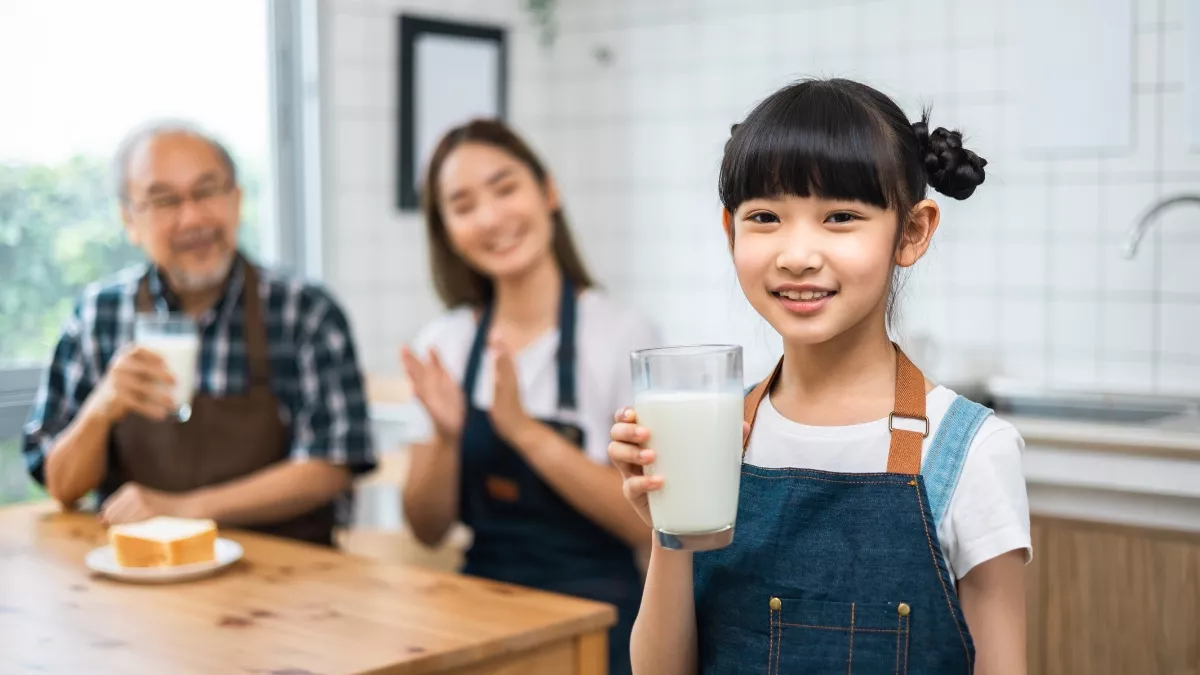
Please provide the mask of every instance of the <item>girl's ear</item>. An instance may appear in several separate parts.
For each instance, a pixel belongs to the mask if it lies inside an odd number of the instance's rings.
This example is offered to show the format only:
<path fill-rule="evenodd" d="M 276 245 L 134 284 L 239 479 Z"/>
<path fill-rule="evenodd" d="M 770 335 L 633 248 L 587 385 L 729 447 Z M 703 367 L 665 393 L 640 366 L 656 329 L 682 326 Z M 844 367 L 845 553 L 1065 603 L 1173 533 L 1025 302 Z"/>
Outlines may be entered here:
<path fill-rule="evenodd" d="M 916 204 L 909 213 L 909 217 L 903 227 L 898 247 L 895 256 L 895 265 L 906 268 L 915 264 L 927 251 L 931 243 L 932 238 L 940 223 L 940 210 L 936 202 L 926 199 Z"/>
<path fill-rule="evenodd" d="M 734 235 L 733 229 L 732 214 L 726 209 L 722 208 L 721 212 L 722 216 L 722 225 L 725 232 L 730 250 L 732 251 Z"/>

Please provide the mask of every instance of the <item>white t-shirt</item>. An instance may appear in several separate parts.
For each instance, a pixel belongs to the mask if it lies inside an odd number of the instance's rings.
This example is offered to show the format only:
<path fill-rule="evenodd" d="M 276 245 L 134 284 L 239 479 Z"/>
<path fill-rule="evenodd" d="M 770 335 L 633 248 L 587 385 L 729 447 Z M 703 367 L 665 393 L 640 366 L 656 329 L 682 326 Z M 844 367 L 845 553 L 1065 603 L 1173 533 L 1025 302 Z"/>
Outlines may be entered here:
<path fill-rule="evenodd" d="M 955 578 L 962 578 L 976 565 L 1009 551 L 1025 549 L 1027 562 L 1032 556 L 1028 502 L 1021 460 L 1024 443 L 1014 426 L 992 415 L 986 420 L 972 441 L 956 488 L 937 531 L 942 551 Z M 891 436 L 885 419 L 850 426 L 820 427 L 796 423 L 782 416 L 765 396 L 759 408 L 745 458 L 745 463 L 765 468 L 803 468 L 843 473 L 873 473 L 886 471 Z M 937 387 L 927 394 L 927 414 L 932 429 L 936 429 L 957 395 L 946 387 Z M 923 457 L 928 453 L 935 433 L 930 433 L 923 446 Z"/>
<path fill-rule="evenodd" d="M 592 289 L 586 289 L 578 298 L 576 330 L 576 380 L 578 415 L 573 421 L 581 427 L 585 436 L 584 451 L 594 462 L 606 464 L 610 430 L 617 410 L 632 403 L 630 352 L 637 349 L 662 346 L 662 339 L 658 328 L 635 311 Z M 527 414 L 536 419 L 562 419 L 558 410 L 557 353 L 560 334 L 556 327 L 536 339 L 515 355 L 521 400 Z M 413 344 L 413 350 L 422 355 L 431 347 L 436 347 L 449 374 L 461 383 L 477 326 L 474 311 L 465 307 L 452 310 L 433 320 L 422 329 Z M 481 360 L 472 399 L 476 408 L 490 410 L 494 393 L 494 377 L 491 353 L 488 349 Z M 414 422 L 414 439 L 432 439 L 432 423 L 422 408 L 419 423 Z"/>

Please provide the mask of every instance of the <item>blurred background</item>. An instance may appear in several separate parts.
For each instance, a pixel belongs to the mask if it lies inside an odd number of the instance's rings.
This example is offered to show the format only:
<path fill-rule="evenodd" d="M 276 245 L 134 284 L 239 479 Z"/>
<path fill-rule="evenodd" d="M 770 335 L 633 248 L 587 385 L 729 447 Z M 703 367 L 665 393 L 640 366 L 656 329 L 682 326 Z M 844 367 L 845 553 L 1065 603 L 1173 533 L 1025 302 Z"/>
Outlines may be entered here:
<path fill-rule="evenodd" d="M 182 115 L 218 133 L 235 151 L 246 191 L 244 245 L 258 259 L 324 280 L 347 306 L 373 388 L 379 439 L 386 450 L 402 446 L 409 402 L 395 351 L 441 310 L 431 287 L 423 225 L 417 213 L 397 209 L 400 14 L 501 28 L 505 33 L 507 119 L 534 144 L 560 183 L 566 210 L 587 262 L 608 292 L 657 319 L 670 343 L 731 342 L 745 346 L 748 381 L 762 377 L 780 353 L 776 335 L 745 304 L 728 260 L 715 186 L 722 148 L 732 125 L 769 92 L 802 76 L 836 76 L 864 80 L 898 99 L 914 120 L 929 105 L 934 125 L 963 129 L 969 147 L 988 159 L 987 182 L 965 203 L 939 198 L 945 215 L 931 254 L 907 277 L 896 336 L 933 377 L 984 400 L 1017 422 L 1028 444 L 1026 463 L 1035 533 L 1030 597 L 1031 663 L 1035 672 L 1200 673 L 1200 417 L 1200 208 L 1184 199 L 1152 217 L 1133 257 L 1127 251 L 1133 228 L 1157 203 L 1200 193 L 1200 3 L 1193 0 L 526 0 L 107 0 L 0 0 L 0 334 L 0 502 L 32 497 L 15 444 L 41 368 L 79 286 L 140 258 L 124 241 L 108 172 L 109 157 L 124 132 L 149 117 Z M 393 475 L 374 493 L 364 486 L 363 528 L 398 529 Z"/>

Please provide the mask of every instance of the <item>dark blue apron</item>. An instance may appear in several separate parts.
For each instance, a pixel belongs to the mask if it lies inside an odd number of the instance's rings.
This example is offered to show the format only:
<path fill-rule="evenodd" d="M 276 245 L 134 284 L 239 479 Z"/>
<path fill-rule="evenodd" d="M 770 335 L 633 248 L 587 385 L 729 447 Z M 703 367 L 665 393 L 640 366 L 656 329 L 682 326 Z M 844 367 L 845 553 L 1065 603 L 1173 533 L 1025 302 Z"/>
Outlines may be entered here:
<path fill-rule="evenodd" d="M 468 406 L 462 441 L 460 517 L 474 532 L 473 544 L 467 552 L 464 573 L 609 603 L 617 607 L 618 621 L 609 634 L 610 669 L 613 674 L 630 673 L 629 638 L 641 598 L 642 582 L 630 547 L 574 509 L 531 469 L 516 451 L 497 434 L 486 411 L 476 408 L 473 401 L 477 376 L 485 350 L 493 309 L 489 305 L 482 313 L 467 364 L 463 386 Z M 570 421 L 577 419 L 576 374 L 576 299 L 574 287 L 564 279 L 559 317 L 560 341 L 557 353 L 558 419 L 543 421 L 580 449 L 586 444 L 582 428 Z"/>
<path fill-rule="evenodd" d="M 959 396 L 941 422 L 923 465 L 921 459 L 921 441 L 929 434 L 923 375 L 901 354 L 895 416 L 925 421 L 924 434 L 893 427 L 888 473 L 850 474 L 792 468 L 772 469 L 743 464 L 735 538 L 726 549 L 694 554 L 694 581 L 700 672 L 709 675 L 762 672 L 769 674 L 970 674 L 974 666 L 974 647 L 935 531 L 957 483 L 971 440 L 991 411 Z M 750 424 L 775 375 L 747 395 L 745 420 Z"/>

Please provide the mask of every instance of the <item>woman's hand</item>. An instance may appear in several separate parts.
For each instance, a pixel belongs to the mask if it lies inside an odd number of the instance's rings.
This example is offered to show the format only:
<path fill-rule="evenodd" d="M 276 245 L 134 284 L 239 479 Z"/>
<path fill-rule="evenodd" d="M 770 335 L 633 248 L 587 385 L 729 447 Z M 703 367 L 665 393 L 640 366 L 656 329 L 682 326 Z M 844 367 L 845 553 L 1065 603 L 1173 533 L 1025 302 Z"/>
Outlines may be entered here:
<path fill-rule="evenodd" d="M 644 476 L 644 467 L 655 461 L 655 451 L 645 447 L 650 438 L 650 431 L 644 427 L 638 426 L 636 412 L 631 408 L 627 407 L 617 412 L 614 424 L 610 432 L 611 442 L 608 449 L 608 455 L 623 476 L 623 488 L 624 494 L 647 525 L 652 525 L 648 501 L 648 493 L 659 490 L 663 485 L 663 478 L 659 476 Z M 743 423 L 743 444 L 750 430 L 749 424 Z"/>
<path fill-rule="evenodd" d="M 460 441 L 466 414 L 466 398 L 459 383 L 449 375 L 442 364 L 436 349 L 429 349 L 429 359 L 427 363 L 418 358 L 408 347 L 401 347 L 401 361 L 413 386 L 414 392 L 432 419 L 439 443 L 451 447 L 457 447 Z"/>
<path fill-rule="evenodd" d="M 523 407 L 520 397 L 519 381 L 512 352 L 500 331 L 494 330 L 489 336 L 488 345 L 494 357 L 494 394 L 492 407 L 488 414 L 498 435 L 518 450 L 522 446 L 521 439 L 539 423 L 527 415 Z"/>

